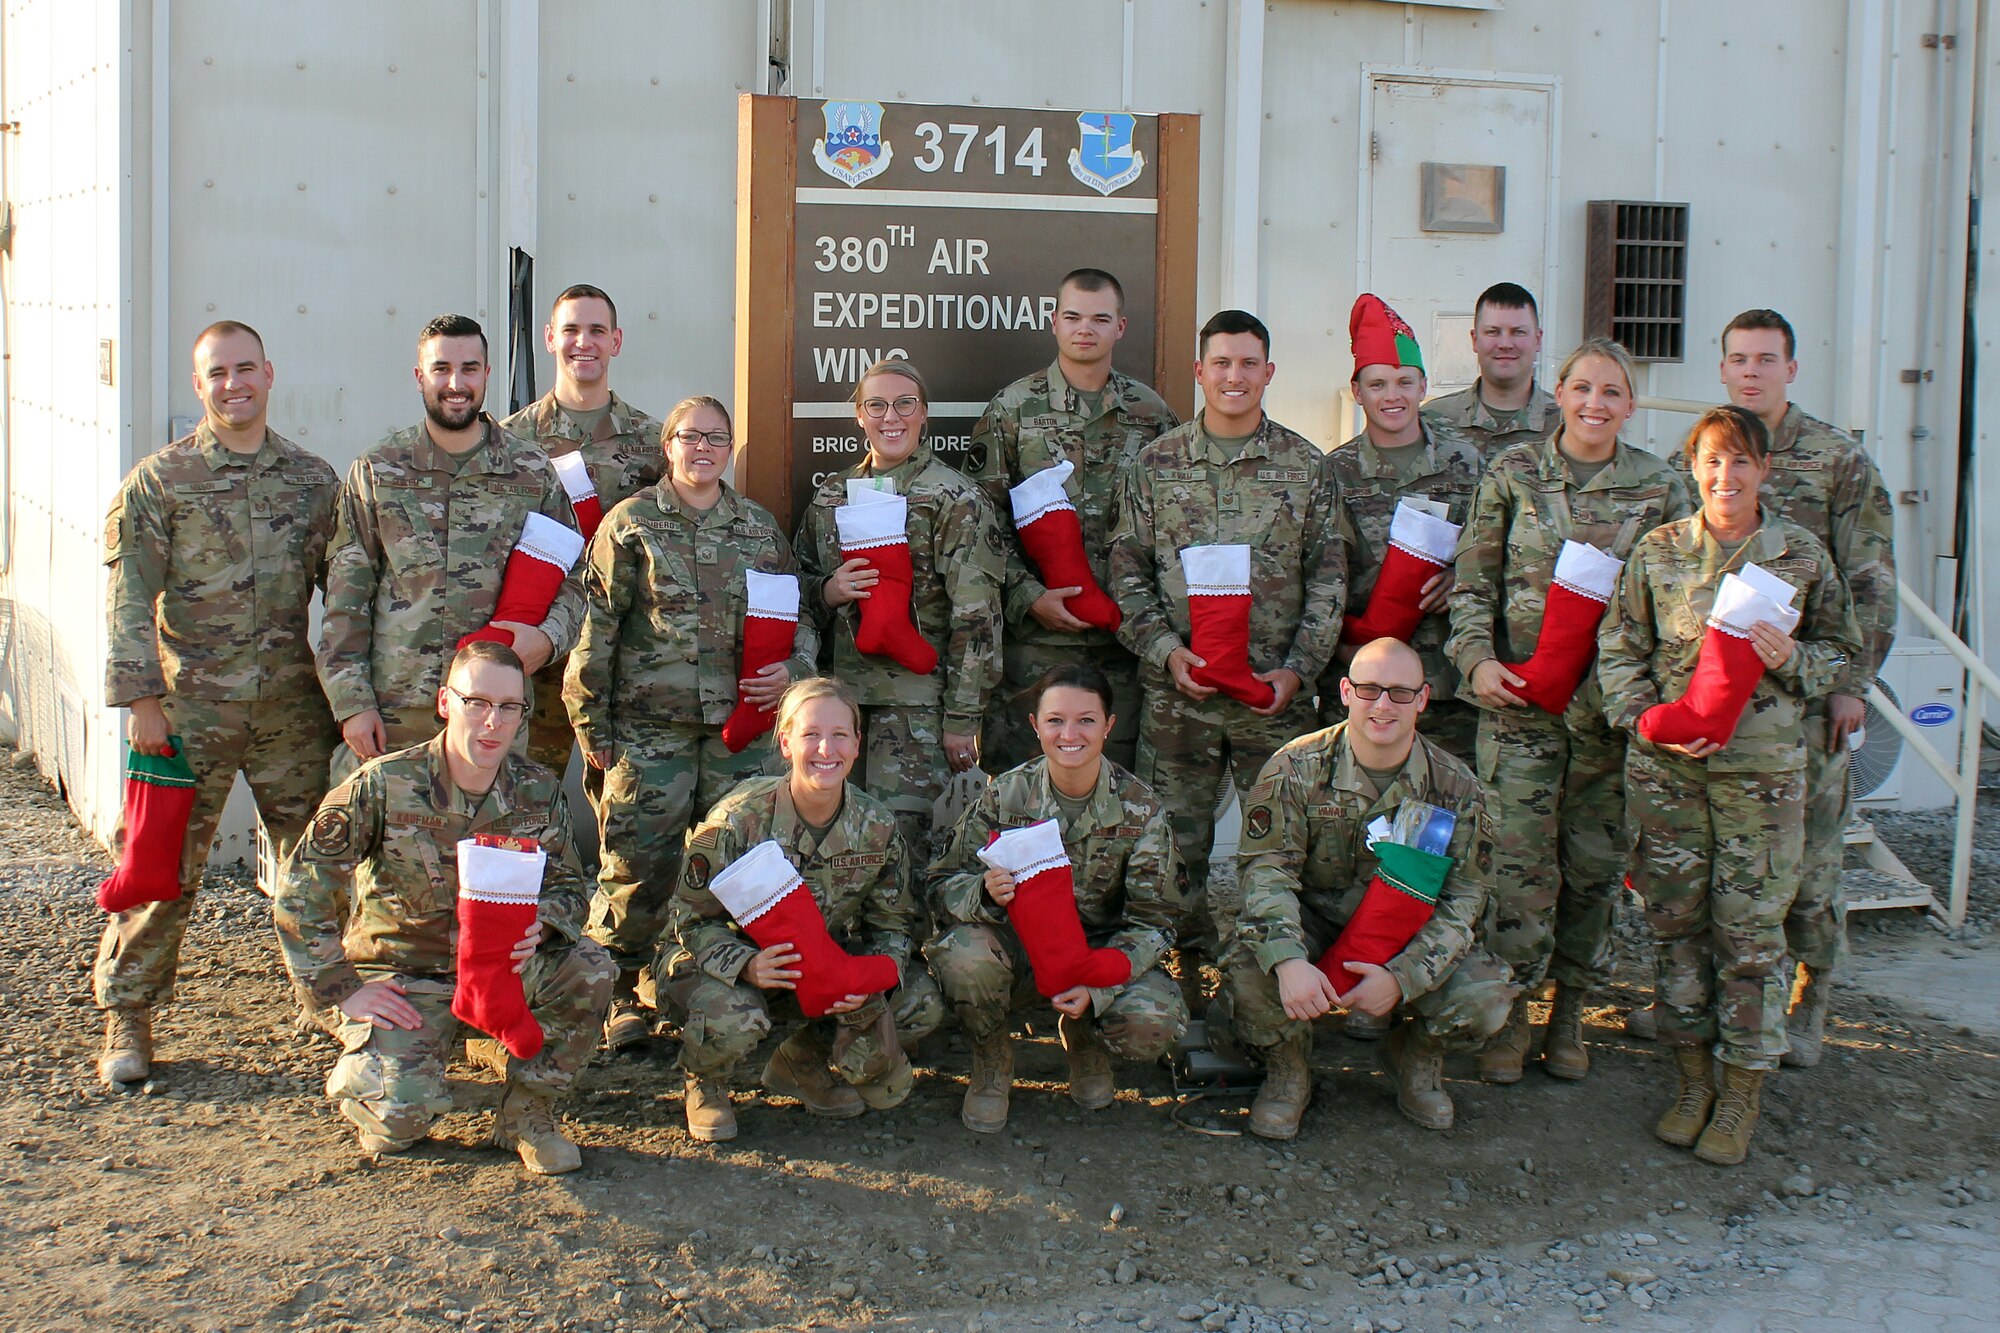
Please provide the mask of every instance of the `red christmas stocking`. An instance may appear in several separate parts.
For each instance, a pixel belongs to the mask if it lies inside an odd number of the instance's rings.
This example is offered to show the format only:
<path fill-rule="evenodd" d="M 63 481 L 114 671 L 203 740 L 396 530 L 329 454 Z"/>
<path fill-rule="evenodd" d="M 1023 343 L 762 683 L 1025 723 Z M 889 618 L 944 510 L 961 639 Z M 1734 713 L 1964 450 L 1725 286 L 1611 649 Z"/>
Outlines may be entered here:
<path fill-rule="evenodd" d="M 500 1041 L 515 1060 L 531 1060 L 544 1046 L 544 1032 L 527 1007 L 521 975 L 514 971 L 512 953 L 537 919 L 538 901 L 547 855 L 533 840 L 480 835 L 457 842 L 458 901 L 455 988 L 450 1008 L 455 1017 Z"/>
<path fill-rule="evenodd" d="M 746 610 L 743 626 L 739 678 L 750 678 L 767 667 L 784 662 L 792 654 L 799 613 L 800 595 L 798 579 L 792 574 L 769 574 L 746 569 Z M 741 698 L 720 732 L 729 752 L 738 753 L 772 729 L 776 715 Z"/>
<path fill-rule="evenodd" d="M 556 473 L 571 503 L 577 527 L 587 543 L 594 535 L 603 517 L 603 509 L 585 460 L 579 451 L 550 458 Z"/>
<path fill-rule="evenodd" d="M 116 914 L 147 903 L 176 900 L 181 894 L 180 875 L 182 852 L 195 798 L 196 778 L 185 759 L 181 736 L 171 736 L 169 756 L 147 756 L 128 750 L 124 799 L 124 842 L 117 870 L 100 884 L 96 898 L 101 910 Z"/>
<path fill-rule="evenodd" d="M 1382 840 L 1374 845 L 1379 864 L 1360 903 L 1334 943 L 1315 963 L 1334 985 L 1337 994 L 1347 994 L 1362 978 L 1344 967 L 1351 961 L 1383 966 L 1402 952 L 1431 916 L 1453 862 L 1450 858 Z"/>
<path fill-rule="evenodd" d="M 801 956 L 795 995 L 807 1018 L 819 1018 L 847 996 L 891 991 L 901 982 L 896 960 L 885 955 L 850 955 L 831 936 L 817 902 L 778 842 L 766 839 L 713 876 L 708 889 L 761 949 L 784 943 Z"/>
<path fill-rule="evenodd" d="M 1131 980 L 1130 960 L 1118 949 L 1088 947 L 1075 898 L 1072 864 L 1063 845 L 1057 820 L 1046 820 L 1029 826 L 1001 831 L 977 854 L 987 865 L 1007 871 L 1016 880 L 1016 894 L 1006 908 L 1010 922 L 1027 950 L 1038 993 L 1050 998 L 1079 984 L 1095 988 L 1122 986 Z"/>
<path fill-rule="evenodd" d="M 461 637 L 458 647 L 475 640 L 489 640 L 513 646 L 513 632 L 495 627 L 490 621 L 510 621 L 537 626 L 546 619 L 565 578 L 583 550 L 584 539 L 577 531 L 540 513 L 529 513 L 520 536 L 506 563 L 494 611 L 487 626 Z"/>
<path fill-rule="evenodd" d="M 880 492 L 851 492 L 851 496 L 873 497 L 837 508 L 835 514 L 843 561 L 862 557 L 881 575 L 869 597 L 860 600 L 856 647 L 864 653 L 891 658 L 913 674 L 928 675 L 938 667 L 938 654 L 912 624 L 913 566 L 906 533 L 907 497 Z"/>
<path fill-rule="evenodd" d="M 1791 607 L 1792 588 L 1753 563 L 1738 574 L 1725 574 L 1714 600 L 1697 661 L 1683 696 L 1675 702 L 1655 705 L 1639 716 L 1638 731 L 1645 740 L 1658 745 L 1686 745 L 1700 739 L 1727 745 L 1765 669 L 1749 636 L 1751 626 L 1767 622 L 1790 633 L 1800 620 L 1800 612 Z"/>
<path fill-rule="evenodd" d="M 1097 628 L 1114 632 L 1121 623 L 1121 611 L 1098 584 L 1086 556 L 1078 517 L 1064 487 L 1075 466 L 1066 460 L 1038 472 L 1010 490 L 1013 519 L 1022 546 L 1039 573 L 1045 588 L 1078 587 L 1082 589 L 1064 603 L 1070 614 Z"/>
<path fill-rule="evenodd" d="M 1254 677 L 1249 659 L 1250 577 L 1251 555 L 1248 545 L 1185 546 L 1179 554 L 1187 587 L 1190 619 L 1190 650 L 1207 664 L 1190 672 L 1197 683 L 1215 688 L 1253 708 L 1267 707 L 1276 699 L 1273 685 Z"/>
<path fill-rule="evenodd" d="M 1363 613 L 1346 619 L 1341 635 L 1345 642 L 1360 645 L 1385 637 L 1407 642 L 1425 616 L 1420 606 L 1423 584 L 1450 566 L 1461 528 L 1406 500 L 1399 501 L 1389 531 L 1390 546 Z"/>
<path fill-rule="evenodd" d="M 1597 631 L 1623 563 L 1587 544 L 1567 539 L 1560 553 L 1546 599 L 1536 648 L 1527 661 L 1507 668 L 1528 683 L 1514 692 L 1549 714 L 1560 715 L 1567 709 L 1596 652 Z"/>

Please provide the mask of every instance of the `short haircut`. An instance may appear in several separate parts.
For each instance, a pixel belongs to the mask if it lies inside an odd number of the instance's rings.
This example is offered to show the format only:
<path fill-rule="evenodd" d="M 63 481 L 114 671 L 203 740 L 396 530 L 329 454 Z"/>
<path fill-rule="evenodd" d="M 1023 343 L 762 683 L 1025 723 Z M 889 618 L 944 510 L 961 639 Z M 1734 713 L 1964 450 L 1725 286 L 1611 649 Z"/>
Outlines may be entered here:
<path fill-rule="evenodd" d="M 1733 318 L 1722 331 L 1721 342 L 1723 353 L 1727 355 L 1727 341 L 1729 333 L 1737 331 L 1768 330 L 1782 332 L 1787 360 L 1794 360 L 1796 355 L 1796 341 L 1793 328 L 1784 316 L 1774 310 L 1762 308 L 1745 310 Z"/>
<path fill-rule="evenodd" d="M 1057 663 L 1045 671 L 1026 692 L 1035 712 L 1039 713 L 1042 699 L 1048 691 L 1057 688 L 1073 688 L 1097 694 L 1108 717 L 1115 711 L 1111 684 L 1103 671 L 1095 665 L 1085 662 Z"/>
<path fill-rule="evenodd" d="M 526 674 L 524 664 L 519 656 L 511 646 L 493 640 L 475 639 L 460 646 L 452 657 L 443 679 L 447 684 L 461 666 L 484 662 L 511 669 L 521 674 L 525 686 Z"/>
<path fill-rule="evenodd" d="M 852 690 L 841 680 L 828 676 L 814 676 L 792 682 L 781 695 L 774 725 L 777 732 L 784 733 L 798 714 L 807 704 L 820 699 L 836 699 L 849 709 L 853 724 L 858 730 L 861 724 L 860 705 Z"/>
<path fill-rule="evenodd" d="M 572 284 L 557 295 L 550 308 L 550 323 L 554 323 L 556 310 L 566 301 L 591 298 L 600 299 L 606 304 L 611 325 L 614 329 L 618 327 L 618 318 L 615 303 L 603 289 L 589 284 Z"/>
<path fill-rule="evenodd" d="M 1207 343 L 1214 335 L 1253 333 L 1263 346 L 1266 359 L 1270 356 L 1270 334 L 1263 322 L 1248 312 L 1238 309 L 1226 309 L 1215 313 L 1202 327 L 1199 337 L 1199 354 L 1205 358 Z"/>
<path fill-rule="evenodd" d="M 930 403 L 927 383 L 920 371 L 910 361 L 900 358 L 884 358 L 876 361 L 868 367 L 858 379 L 850 396 L 850 401 L 858 405 L 861 400 L 862 388 L 868 380 L 879 375 L 895 375 L 908 379 L 917 386 L 919 399 L 927 409 Z"/>
<path fill-rule="evenodd" d="M 1627 349 L 1614 340 L 1600 336 L 1585 339 L 1561 363 L 1555 382 L 1560 386 L 1579 362 L 1590 357 L 1598 357 L 1610 360 L 1618 366 L 1625 379 L 1628 393 L 1636 394 L 1636 365 Z"/>
<path fill-rule="evenodd" d="M 197 349 L 209 339 L 234 334 L 245 334 L 257 343 L 260 357 L 267 357 L 263 340 L 258 331 L 245 323 L 230 319 L 224 319 L 212 323 L 200 332 L 192 345 Z"/>
<path fill-rule="evenodd" d="M 1683 451 L 1691 467 L 1694 462 L 1701 442 L 1704 438 L 1715 436 L 1717 445 L 1743 454 L 1758 464 L 1764 463 L 1770 455 L 1770 434 L 1765 424 L 1753 411 L 1733 405 L 1723 405 L 1708 409 L 1694 423 L 1684 441 Z"/>
<path fill-rule="evenodd" d="M 1539 308 L 1535 298 L 1524 286 L 1511 282 L 1501 282 L 1492 285 L 1481 293 L 1475 304 L 1475 323 L 1484 307 L 1491 306 L 1506 309 L 1527 309 L 1534 317 L 1539 327 Z"/>
<path fill-rule="evenodd" d="M 720 414 L 731 431 L 733 427 L 729 411 L 721 401 L 711 395 L 695 395 L 684 399 L 674 405 L 665 420 L 660 437 L 663 446 L 694 412 L 702 408 L 711 408 Z"/>
<path fill-rule="evenodd" d="M 424 344 L 433 339 L 475 337 L 479 339 L 482 351 L 482 361 L 490 360 L 487 338 L 480 324 L 472 318 L 461 314 L 444 314 L 432 318 L 420 330 L 418 345 L 420 353 Z"/>
<path fill-rule="evenodd" d="M 1074 286 L 1083 291 L 1096 292 L 1108 289 L 1114 293 L 1121 313 L 1125 302 L 1125 295 L 1122 285 L 1114 275 L 1102 269 L 1091 267 L 1082 267 L 1073 270 L 1064 276 L 1058 288 L 1059 293 L 1065 287 Z"/>

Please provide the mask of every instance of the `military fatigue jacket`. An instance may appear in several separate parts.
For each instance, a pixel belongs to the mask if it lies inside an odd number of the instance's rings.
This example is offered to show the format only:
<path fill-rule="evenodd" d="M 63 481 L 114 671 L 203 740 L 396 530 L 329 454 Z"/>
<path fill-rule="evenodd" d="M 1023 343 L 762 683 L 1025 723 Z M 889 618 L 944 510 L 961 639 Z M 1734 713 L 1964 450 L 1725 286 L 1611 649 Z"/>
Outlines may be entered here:
<path fill-rule="evenodd" d="M 298 989 L 323 1006 L 336 1006 L 364 984 L 361 969 L 447 979 L 455 975 L 458 926 L 457 842 L 481 833 L 535 839 L 548 854 L 538 910 L 544 929 L 573 942 L 580 937 L 588 912 L 586 892 L 569 838 L 569 817 L 559 775 L 516 754 L 505 757 L 493 787 L 481 798 L 459 791 L 449 779 L 442 733 L 431 741 L 369 760 L 323 799 L 311 826 L 282 870 L 272 912 L 288 972 Z"/>
<path fill-rule="evenodd" d="M 669 482 L 662 481 L 615 507 L 604 519 L 585 554 L 581 572 L 587 607 L 579 640 L 569 659 L 563 697 L 585 750 L 604 748 L 617 740 L 619 719 L 722 724 L 736 706 L 746 595 L 745 569 L 774 574 L 795 572 L 793 553 L 769 512 L 725 484 L 717 504 L 705 511 L 683 507 Z M 819 639 L 810 617 L 801 617 L 788 667 L 793 681 L 813 675 Z"/>
<path fill-rule="evenodd" d="M 1517 427 L 1506 425 L 1481 399 L 1481 381 L 1476 380 L 1469 388 L 1433 398 L 1422 405 L 1421 414 L 1426 425 L 1452 427 L 1472 442 L 1486 461 L 1490 461 L 1503 451 L 1517 444 L 1535 443 L 1545 439 L 1561 421 L 1554 397 L 1535 384 Z"/>
<path fill-rule="evenodd" d="M 1564 540 L 1587 542 L 1623 561 L 1641 537 L 1660 525 L 1693 512 L 1685 483 L 1657 457 L 1618 441 L 1611 461 L 1586 485 L 1578 486 L 1554 438 L 1539 443 L 1512 447 L 1489 462 L 1460 541 L 1449 605 L 1451 629 L 1444 651 L 1467 681 L 1460 694 L 1470 699 L 1472 671 L 1481 661 L 1526 662 L 1538 641 L 1547 592 Z M 1594 678 L 1587 673 L 1576 697 L 1588 710 L 1597 708 Z"/>
<path fill-rule="evenodd" d="M 1725 557 L 1699 513 L 1655 530 L 1642 539 L 1628 560 L 1600 629 L 1597 667 L 1606 718 L 1613 726 L 1633 731 L 1646 708 L 1683 697 L 1699 657 L 1712 605 L 1725 573 L 1753 562 L 1793 586 L 1801 595 L 1792 603 L 1804 613 L 1793 634 L 1797 648 L 1784 666 L 1764 671 L 1730 742 L 1705 762 L 1713 772 L 1786 772 L 1805 768 L 1804 703 L 1827 694 L 1848 678 L 1848 662 L 1863 649 L 1848 590 L 1822 543 L 1801 527 L 1765 512 L 1763 526 L 1734 555 Z"/>
<path fill-rule="evenodd" d="M 1201 415 L 1145 446 L 1120 473 L 1118 519 L 1110 559 L 1112 585 L 1105 590 L 1118 602 L 1123 618 L 1118 638 L 1150 667 L 1163 672 L 1169 654 L 1189 641 L 1189 607 L 1179 552 L 1183 546 L 1248 544 L 1252 549 L 1249 661 L 1253 670 L 1291 669 L 1299 675 L 1307 695 L 1337 646 L 1347 584 L 1343 549 L 1338 539 L 1339 503 L 1337 483 L 1322 450 L 1268 417 L 1233 457 L 1209 435 Z"/>
<path fill-rule="evenodd" d="M 811 892 L 833 938 L 851 953 L 877 953 L 894 958 L 900 972 L 907 967 L 913 944 L 913 865 L 891 810 L 849 782 L 838 817 L 822 839 L 800 818 L 792 800 L 788 775 L 751 778 L 724 797 L 688 835 L 665 931 L 672 948 L 668 973 L 679 978 L 697 969 L 724 983 L 736 984 L 744 966 L 759 950 L 708 889 L 714 875 L 766 839 L 777 841 Z"/>
<path fill-rule="evenodd" d="M 661 423 L 611 393 L 608 414 L 599 421 L 591 438 L 585 439 L 578 424 L 562 410 L 553 391 L 502 421 L 502 429 L 521 438 L 534 440 L 551 458 L 574 452 L 582 453 L 605 515 L 620 502 L 658 482 L 666 473 Z"/>
<path fill-rule="evenodd" d="M 997 832 L 1053 819 L 1060 821 L 1062 841 L 1071 861 L 1076 902 L 1084 929 L 1093 944 L 1119 949 L 1129 959 L 1134 978 L 1154 966 L 1175 943 L 1177 922 L 1185 911 L 1181 868 L 1165 805 L 1144 782 L 1111 761 L 1104 759 L 1089 806 L 1073 819 L 1066 819 L 1052 787 L 1046 757 L 1039 757 L 994 778 L 961 817 L 929 872 L 931 899 L 942 915 L 956 922 L 1007 924 L 1007 912 L 984 892 L 985 865 L 976 855 Z"/>
<path fill-rule="evenodd" d="M 989 404 L 973 431 L 968 468 L 995 512 L 1007 555 L 1004 600 L 1007 638 L 1015 642 L 1098 648 L 1115 644 L 1115 634 L 1095 627 L 1073 634 L 1049 630 L 1029 613 L 1029 607 L 1048 590 L 1014 533 L 1009 490 L 1031 475 L 1066 460 L 1075 466 L 1065 489 L 1077 512 L 1086 556 L 1101 588 L 1109 588 L 1108 547 L 1114 520 L 1114 492 L 1118 470 L 1140 448 L 1179 423 L 1172 411 L 1151 388 L 1114 369 L 1107 383 L 1098 415 L 1086 417 L 1077 392 L 1064 379 L 1058 362 L 1003 389 Z"/>
<path fill-rule="evenodd" d="M 1437 426 L 1423 422 L 1424 462 L 1419 475 L 1406 485 L 1363 430 L 1327 456 L 1340 493 L 1340 535 L 1349 579 L 1345 615 L 1358 616 L 1365 610 L 1389 550 L 1389 531 L 1398 502 L 1404 498 L 1433 500 L 1447 505 L 1449 522 L 1465 524 L 1484 464 L 1477 449 L 1453 428 Z M 1443 653 L 1449 622 L 1444 606 L 1424 616 L 1409 642 L 1422 658 L 1434 699 L 1450 699 L 1458 687 L 1458 674 Z"/>
<path fill-rule="evenodd" d="M 455 474 L 440 462 L 440 452 L 423 424 L 397 432 L 364 453 L 350 469 L 342 491 L 328 577 L 319 658 L 320 676 L 337 720 L 374 708 L 427 708 L 433 706 L 444 669 L 462 636 L 485 625 L 495 609 L 504 569 L 528 514 L 537 512 L 573 527 L 572 509 L 546 454 L 536 445 L 506 433 L 488 416 L 485 441 L 463 457 Z M 572 570 L 540 628 L 551 639 L 557 656 L 575 643 L 583 605 L 580 581 Z"/>
<path fill-rule="evenodd" d="M 168 693 L 212 701 L 253 701 L 290 697 L 314 688 L 307 608 L 315 586 L 324 586 L 327 550 L 333 531 L 338 479 L 327 462 L 270 431 L 255 455 L 235 454 L 220 443 L 205 420 L 196 431 L 141 460 L 123 482 L 104 527 L 108 633 L 105 675 L 106 703 L 114 708 Z"/>
<path fill-rule="evenodd" d="M 1471 770 L 1419 734 L 1400 773 L 1380 795 L 1346 743 L 1346 722 L 1289 741 L 1270 759 L 1244 801 L 1245 823 L 1238 864 L 1243 896 L 1237 934 L 1267 974 L 1288 958 L 1309 960 L 1302 923 L 1309 914 L 1331 938 L 1356 911 L 1379 862 L 1366 843 L 1368 825 L 1379 816 L 1393 819 L 1402 802 L 1413 799 L 1453 811 L 1458 816 L 1447 854 L 1454 863 L 1430 919 L 1397 956 L 1385 964 L 1408 1000 L 1436 989 L 1471 947 L 1487 906 L 1492 851 L 1481 790 Z M 1355 982 L 1335 982 L 1344 994 Z"/>
<path fill-rule="evenodd" d="M 1861 651 L 1850 658 L 1845 678 L 1829 692 L 1863 697 L 1879 673 L 1893 641 L 1898 611 L 1898 587 L 1894 555 L 1894 513 L 1879 470 L 1853 437 L 1790 404 L 1771 441 L 1770 474 L 1759 491 L 1762 506 L 1812 534 L 1828 552 L 1846 582 L 1861 635 Z M 1684 451 L 1677 451 L 1671 460 L 1684 471 L 1690 467 Z M 1824 696 L 1813 700 L 1814 711 L 1824 707 Z"/>
<path fill-rule="evenodd" d="M 962 734 L 978 731 L 989 696 L 1000 680 L 1001 599 L 1005 557 L 995 517 L 976 485 L 936 458 L 926 443 L 895 468 L 877 472 L 867 459 L 828 478 L 813 496 L 794 538 L 805 607 L 819 619 L 822 642 L 830 638 L 829 670 L 853 688 L 864 705 L 942 705 L 945 731 Z M 847 503 L 845 483 L 850 477 L 887 477 L 908 501 L 907 531 L 914 575 L 910 617 L 919 634 L 939 653 L 940 667 L 929 676 L 916 676 L 889 658 L 863 654 L 854 644 L 861 609 L 858 601 L 830 610 L 822 599 L 825 581 L 842 563 L 834 511 Z"/>

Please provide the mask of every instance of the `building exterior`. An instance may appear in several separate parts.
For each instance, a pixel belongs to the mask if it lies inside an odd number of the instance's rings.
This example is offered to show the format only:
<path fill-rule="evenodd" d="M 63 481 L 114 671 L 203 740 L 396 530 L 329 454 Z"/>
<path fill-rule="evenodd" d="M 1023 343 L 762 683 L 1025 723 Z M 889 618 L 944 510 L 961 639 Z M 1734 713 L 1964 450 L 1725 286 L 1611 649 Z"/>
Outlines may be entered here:
<path fill-rule="evenodd" d="M 1203 116 L 1199 309 L 1244 305 L 1274 329 L 1273 415 L 1330 447 L 1348 434 L 1346 313 L 1356 292 L 1375 290 L 1414 323 L 1440 390 L 1470 378 L 1464 333 L 1479 289 L 1515 279 L 1543 297 L 1548 370 L 1582 332 L 1588 200 L 1688 203 L 1686 357 L 1645 368 L 1640 393 L 1662 399 L 1719 400 L 1717 330 L 1739 308 L 1772 305 L 1790 315 L 1801 336 L 1796 402 L 1865 436 L 1896 500 L 1905 581 L 1949 616 L 1962 588 L 1974 647 L 2000 601 L 1979 576 L 1999 485 L 1966 466 L 2000 418 L 2000 376 L 1965 377 L 2000 325 L 2000 282 L 1968 283 L 1993 252 L 1967 230 L 1997 122 L 1984 77 L 2000 50 L 1989 0 L 1458 0 L 1035 0 L 952 6 L 928 0 L 445 0 L 249 6 L 234 0 L 18 0 L 0 16 L 0 195 L 6 207 L 4 508 L 0 524 L 0 712 L 101 836 L 118 818 L 122 717 L 102 707 L 102 513 L 123 473 L 190 423 L 187 349 L 205 323 L 237 317 L 262 330 L 277 368 L 271 424 L 339 467 L 422 410 L 408 373 L 421 321 L 446 309 L 480 316 L 494 339 L 496 410 L 517 367 L 506 337 L 516 252 L 534 259 L 529 325 L 536 387 L 552 376 L 538 333 L 549 295 L 576 280 L 600 284 L 618 298 L 626 340 L 614 374 L 620 396 L 656 412 L 691 392 L 728 393 L 732 379 L 737 99 L 743 91 L 893 101 L 1194 112 Z M 1504 219 L 1498 232 L 1425 229 L 1420 195 L 1425 162 L 1505 166 Z M 1673 449 L 1688 418 L 1653 410 L 1634 422 L 1637 441 Z M 247 808 L 238 808 L 217 855 L 246 855 Z"/>

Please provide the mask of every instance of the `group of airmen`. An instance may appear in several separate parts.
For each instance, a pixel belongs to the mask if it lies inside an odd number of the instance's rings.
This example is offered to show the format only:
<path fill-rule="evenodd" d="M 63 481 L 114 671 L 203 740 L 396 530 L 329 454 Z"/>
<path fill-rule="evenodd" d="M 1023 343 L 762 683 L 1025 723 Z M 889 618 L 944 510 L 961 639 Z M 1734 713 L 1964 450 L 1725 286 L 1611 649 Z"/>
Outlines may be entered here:
<path fill-rule="evenodd" d="M 425 417 L 364 452 L 344 478 L 266 424 L 273 367 L 254 329 L 225 320 L 193 346 L 199 427 L 135 466 L 109 512 L 109 705 L 129 709 L 132 751 L 183 754 L 199 780 L 174 899 L 111 915 L 93 972 L 108 1083 L 150 1076 L 153 1011 L 171 998 L 180 947 L 225 797 L 240 770 L 280 857 L 273 921 L 302 1010 L 341 1045 L 326 1091 L 373 1154 L 409 1149 L 450 1106 L 446 1069 L 458 1043 L 505 1082 L 493 1140 L 542 1174 L 580 1165 L 555 1104 L 591 1058 L 677 1036 L 691 1137 L 734 1138 L 733 1080 L 775 1028 L 762 1086 L 828 1118 L 896 1105 L 910 1092 L 916 1043 L 954 1017 L 971 1048 L 961 1118 L 978 1133 L 1007 1125 L 1017 1017 L 1052 1008 L 1078 1106 L 1112 1102 L 1116 1063 L 1167 1056 L 1201 1003 L 1211 1038 L 1263 1066 L 1249 1129 L 1291 1139 L 1312 1099 L 1315 1020 L 1379 1045 L 1401 1111 L 1428 1129 L 1453 1124 L 1442 1062 L 1463 1051 L 1488 1083 L 1516 1083 L 1534 1051 L 1530 1001 L 1553 987 L 1537 1060 L 1549 1076 L 1586 1077 L 1585 1006 L 1611 979 L 1613 910 L 1624 885 L 1643 897 L 1657 961 L 1656 1003 L 1625 1020 L 1671 1044 L 1680 1080 L 1658 1134 L 1719 1164 L 1744 1160 L 1767 1072 L 1816 1062 L 1844 928 L 1839 876 L 1849 738 L 1896 621 L 1889 507 L 1878 473 L 1855 441 L 1789 403 L 1795 335 L 1775 311 L 1748 310 L 1723 331 L 1721 377 L 1733 405 L 1706 414 L 1670 459 L 1620 439 L 1636 407 L 1634 365 L 1616 343 L 1592 338 L 1563 361 L 1552 393 L 1536 382 L 1542 327 L 1530 292 L 1501 282 L 1477 300 L 1474 385 L 1432 401 L 1413 336 L 1353 368 L 1364 430 L 1329 453 L 1265 414 L 1272 341 L 1253 314 L 1222 310 L 1201 329 L 1192 421 L 1111 363 L 1126 324 L 1117 278 L 1085 267 L 1059 284 L 1052 365 L 1001 389 L 980 418 L 962 471 L 932 453 L 923 372 L 906 361 L 877 362 L 852 394 L 867 453 L 811 496 L 792 534 L 727 480 L 736 437 L 722 402 L 691 396 L 657 422 L 610 390 L 622 336 L 612 298 L 589 285 L 561 292 L 545 329 L 555 388 L 503 422 L 484 412 L 490 360 L 479 324 L 451 314 L 424 325 L 415 370 Z M 478 835 L 531 840 L 548 854 L 537 920 L 511 955 L 546 1044 L 529 1060 L 453 1018 L 458 843 Z M 1733 740 L 1662 746 L 1635 737 L 1638 716 L 1686 688 L 1722 574 L 1754 561 L 1800 592 L 1799 626 L 1757 630 L 1763 675 Z M 766 841 L 780 845 L 841 947 L 893 959 L 899 983 L 808 1020 L 797 999 L 805 943 L 756 944 L 711 890 L 719 874 Z M 1017 884 L 977 855 L 997 832 L 1048 820 L 1058 821 L 1086 939 L 1127 959 L 1130 981 L 1040 996 L 1008 909 Z M 1450 869 L 1428 921 L 1385 963 L 1316 968 L 1376 876 L 1382 824 L 1414 801 L 1451 812 Z M 1574 539 L 1624 563 L 1591 670 L 1559 713 L 1529 705 L 1514 667 L 1534 655 L 1559 549 Z M 602 518 L 541 620 L 457 645 L 493 621 L 509 556 L 530 514 L 589 528 L 556 460 L 581 456 Z M 1248 667 L 1261 707 L 1220 690 L 1195 648 L 1183 547 L 1249 546 Z M 1421 587 L 1421 620 L 1407 639 L 1342 642 L 1388 560 L 1393 514 L 1409 499 L 1462 527 L 1453 557 Z M 1047 587 L 1011 523 L 1010 488 L 1062 462 L 1095 587 Z M 906 499 L 907 594 L 879 561 L 844 554 L 836 516 L 858 482 Z M 801 606 L 789 659 L 740 675 L 749 573 L 796 576 Z M 582 871 L 561 776 L 577 746 L 600 849 L 594 890 Z M 1243 810 L 1235 873 L 1211 873 L 1218 801 L 1233 782 Z M 992 775 L 954 824 L 932 827 L 940 796 L 966 771 Z M 874 596 L 909 598 L 898 646 L 861 627 Z M 1116 604 L 1115 631 L 1072 613 L 1100 591 Z M 739 746 L 724 726 L 748 708 L 769 732 Z"/>

